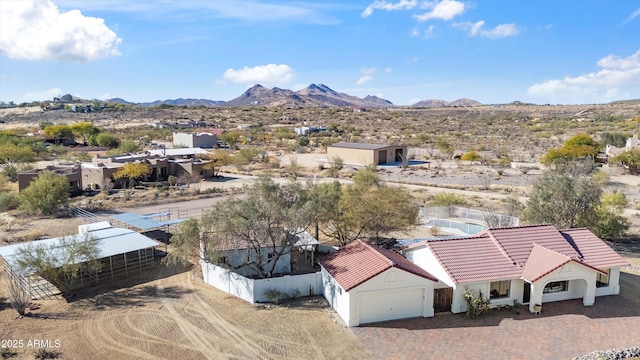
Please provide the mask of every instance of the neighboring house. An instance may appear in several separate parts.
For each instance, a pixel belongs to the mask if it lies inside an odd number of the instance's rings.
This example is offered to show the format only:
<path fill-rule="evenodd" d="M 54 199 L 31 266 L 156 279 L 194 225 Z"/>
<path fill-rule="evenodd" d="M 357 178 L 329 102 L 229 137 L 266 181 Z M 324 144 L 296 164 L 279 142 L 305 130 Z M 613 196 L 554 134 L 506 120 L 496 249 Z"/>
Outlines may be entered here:
<path fill-rule="evenodd" d="M 400 254 L 357 240 L 320 260 L 324 289 L 324 296 L 348 326 L 357 326 L 361 324 L 412 317 L 433 317 L 433 288 L 438 279 L 423 269 L 409 261 Z"/>
<path fill-rule="evenodd" d="M 630 138 L 627 139 L 625 147 L 620 148 L 607 144 L 605 152 L 608 157 L 613 157 L 618 155 L 623 152 L 632 150 L 633 149 L 640 149 L 640 141 L 637 134 Z"/>
<path fill-rule="evenodd" d="M 397 163 L 401 165 L 406 165 L 408 161 L 408 150 L 407 146 L 401 146 L 381 144 L 347 143 L 337 143 L 327 147 L 327 160 L 333 162 L 335 158 L 340 158 L 345 164 L 366 166 L 371 164 L 380 165 Z"/>
<path fill-rule="evenodd" d="M 187 133 L 183 133 L 173 132 L 173 145 L 177 147 L 177 146 L 181 146 L 189 148 L 213 148 L 217 146 L 218 139 L 216 134 L 205 132 Z"/>
<path fill-rule="evenodd" d="M 466 303 L 463 296 L 466 288 L 476 292 L 480 291 L 491 300 L 491 306 L 513 305 L 515 301 L 528 305 L 530 311 L 534 312 L 547 302 L 581 298 L 585 306 L 594 305 L 596 296 L 613 295 L 619 294 L 620 267 L 628 265 L 626 261 L 606 244 L 587 229 L 556 230 L 552 225 L 534 225 L 519 227 L 489 229 L 472 237 L 428 240 L 408 246 L 402 251 L 407 258 L 439 279 L 434 292 L 434 311 L 448 311 L 459 313 L 466 310 Z"/>
<path fill-rule="evenodd" d="M 66 177 L 69 183 L 70 193 L 74 195 L 82 193 L 81 168 L 79 163 L 74 165 L 64 166 L 63 165 L 57 166 L 48 166 L 44 168 L 27 170 L 18 174 L 18 181 L 19 191 L 22 191 L 29 186 L 34 179 L 43 171 L 47 170 Z"/>

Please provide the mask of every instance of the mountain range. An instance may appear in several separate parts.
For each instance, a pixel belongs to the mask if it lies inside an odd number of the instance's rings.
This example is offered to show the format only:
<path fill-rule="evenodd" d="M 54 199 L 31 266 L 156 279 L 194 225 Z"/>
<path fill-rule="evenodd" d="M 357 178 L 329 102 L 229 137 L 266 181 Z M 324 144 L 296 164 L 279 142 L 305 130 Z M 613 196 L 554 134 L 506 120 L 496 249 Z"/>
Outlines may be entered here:
<path fill-rule="evenodd" d="M 396 106 L 389 101 L 378 97 L 369 95 L 363 98 L 335 91 L 324 84 L 312 84 L 305 88 L 298 91 L 294 91 L 275 87 L 270 89 L 258 84 L 248 89 L 241 95 L 229 101 L 218 101 L 203 99 L 185 99 L 161 100 L 145 103 L 132 103 L 120 98 L 108 99 L 104 102 L 143 106 L 156 106 L 164 104 L 176 106 L 200 106 L 223 107 L 259 106 L 274 107 L 339 107 L 378 108 L 391 107 Z M 423 100 L 409 107 L 441 107 L 452 106 L 465 107 L 482 105 L 478 102 L 470 99 L 461 99 L 451 102 L 440 100 Z"/>

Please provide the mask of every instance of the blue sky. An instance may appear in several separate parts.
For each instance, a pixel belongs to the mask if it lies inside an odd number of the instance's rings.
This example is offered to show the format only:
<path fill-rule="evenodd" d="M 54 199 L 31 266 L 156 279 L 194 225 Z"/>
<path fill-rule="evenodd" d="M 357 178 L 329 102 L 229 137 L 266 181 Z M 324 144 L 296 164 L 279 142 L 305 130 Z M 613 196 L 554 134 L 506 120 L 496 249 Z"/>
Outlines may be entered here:
<path fill-rule="evenodd" d="M 387 99 L 398 105 L 408 105 L 424 99 L 454 100 L 465 97 L 489 104 L 516 101 L 557 104 L 602 103 L 617 100 L 640 98 L 640 1 L 622 0 L 511 0 L 473 1 L 440 0 L 434 1 L 406 0 L 345 1 L 135 0 L 1 0 L 0 5 L 0 101 L 22 102 L 47 99 L 68 93 L 88 99 L 119 97 L 136 102 L 180 98 L 204 98 L 214 100 L 231 100 L 254 84 L 298 90 L 312 83 L 323 83 L 337 91 L 359 96 L 374 95 Z"/>

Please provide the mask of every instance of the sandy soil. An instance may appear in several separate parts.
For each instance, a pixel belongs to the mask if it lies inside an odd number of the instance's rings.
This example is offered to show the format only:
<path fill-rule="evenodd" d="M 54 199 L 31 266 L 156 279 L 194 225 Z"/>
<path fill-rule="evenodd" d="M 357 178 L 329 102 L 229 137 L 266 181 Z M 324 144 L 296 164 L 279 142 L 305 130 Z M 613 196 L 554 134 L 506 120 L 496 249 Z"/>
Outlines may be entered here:
<path fill-rule="evenodd" d="M 118 284 L 121 288 L 113 290 L 113 285 L 104 285 L 76 295 L 68 302 L 64 300 L 35 301 L 41 307 L 23 318 L 16 318 L 16 312 L 6 303 L 0 305 L 0 340 L 23 340 L 23 348 L 15 350 L 17 359 L 31 359 L 36 349 L 27 347 L 30 340 L 41 339 L 60 346 L 49 348 L 68 359 L 331 359 L 370 359 L 370 355 L 349 330 L 335 323 L 325 302 L 319 297 L 300 300 L 281 306 L 252 305 L 204 284 L 191 270 L 168 269 L 158 265 L 152 271 Z M 7 297 L 5 290 L 6 274 L 0 277 L 0 296 Z"/>

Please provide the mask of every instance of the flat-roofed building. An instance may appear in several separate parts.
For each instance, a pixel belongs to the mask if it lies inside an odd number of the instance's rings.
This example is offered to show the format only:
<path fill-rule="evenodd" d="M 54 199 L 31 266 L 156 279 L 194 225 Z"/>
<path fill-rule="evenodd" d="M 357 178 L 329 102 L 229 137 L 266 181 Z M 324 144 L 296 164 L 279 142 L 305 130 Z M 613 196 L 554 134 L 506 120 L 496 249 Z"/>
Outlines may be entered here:
<path fill-rule="evenodd" d="M 345 164 L 366 166 L 370 164 L 380 165 L 391 164 L 406 165 L 408 158 L 408 151 L 407 146 L 382 144 L 348 143 L 337 143 L 327 147 L 327 160 L 333 162 L 335 158 L 340 158 Z"/>

